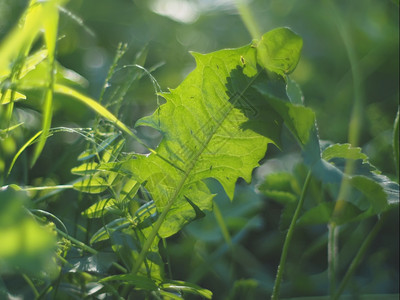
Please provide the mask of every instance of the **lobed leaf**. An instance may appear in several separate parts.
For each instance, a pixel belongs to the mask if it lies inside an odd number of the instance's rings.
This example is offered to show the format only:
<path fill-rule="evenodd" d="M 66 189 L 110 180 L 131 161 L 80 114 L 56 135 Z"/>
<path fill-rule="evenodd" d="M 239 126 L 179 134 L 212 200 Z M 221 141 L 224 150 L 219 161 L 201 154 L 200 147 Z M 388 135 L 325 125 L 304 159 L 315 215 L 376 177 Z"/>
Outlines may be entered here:
<path fill-rule="evenodd" d="M 139 120 L 136 126 L 150 126 L 164 134 L 163 139 L 156 152 L 167 160 L 161 159 L 158 155 L 138 156 L 124 165 L 133 175 L 136 180 L 145 184 L 146 189 L 151 193 L 159 211 L 168 210 L 165 220 L 158 233 L 163 238 L 175 233 L 184 225 L 196 217 L 196 210 L 211 210 L 213 196 L 203 181 L 207 178 L 215 178 L 220 182 L 228 196 L 232 199 L 236 181 L 240 176 L 250 183 L 252 170 L 258 165 L 258 161 L 264 156 L 268 143 L 278 143 L 281 120 L 272 109 L 266 110 L 256 100 L 268 98 L 251 88 L 257 80 L 267 78 L 257 75 L 256 49 L 249 45 L 238 49 L 223 50 L 204 55 L 193 52 L 197 67 L 182 83 L 179 87 L 161 95 L 168 101 L 159 107 L 153 115 Z M 257 115 L 266 112 L 262 117 L 267 122 L 261 122 Z"/>

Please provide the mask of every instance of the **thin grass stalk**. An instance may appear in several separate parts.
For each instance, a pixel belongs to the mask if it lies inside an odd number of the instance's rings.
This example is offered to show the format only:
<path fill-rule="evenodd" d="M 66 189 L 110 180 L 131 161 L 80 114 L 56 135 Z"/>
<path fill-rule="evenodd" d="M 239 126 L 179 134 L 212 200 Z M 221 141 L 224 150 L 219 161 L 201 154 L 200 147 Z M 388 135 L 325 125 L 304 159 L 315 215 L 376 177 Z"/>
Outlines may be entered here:
<path fill-rule="evenodd" d="M 279 264 L 271 298 L 273 300 L 279 299 L 280 290 L 280 286 L 283 278 L 283 275 L 290 244 L 294 233 L 295 226 L 301 210 L 305 198 L 306 192 L 310 182 L 311 176 L 311 171 L 309 171 L 306 178 L 305 182 L 303 186 L 302 192 L 299 200 L 294 214 L 286 236 L 282 251 L 280 262 Z"/>

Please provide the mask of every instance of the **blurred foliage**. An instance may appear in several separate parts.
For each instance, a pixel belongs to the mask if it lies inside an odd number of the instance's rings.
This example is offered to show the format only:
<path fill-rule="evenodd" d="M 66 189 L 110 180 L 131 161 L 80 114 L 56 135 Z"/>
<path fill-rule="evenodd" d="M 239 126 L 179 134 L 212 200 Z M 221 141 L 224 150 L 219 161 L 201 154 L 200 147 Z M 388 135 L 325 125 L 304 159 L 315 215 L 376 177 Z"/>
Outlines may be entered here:
<path fill-rule="evenodd" d="M 28 201 L 28 197 L 22 192 L 13 191 L 12 187 L 0 190 L 0 265 L 0 275 L 11 273 L 16 269 L 22 272 L 44 276 L 44 274 L 36 273 L 39 270 L 44 273 L 49 271 L 54 273 L 56 269 L 54 258 L 52 255 L 56 245 L 56 233 L 50 228 L 54 225 L 51 223 L 45 227 L 40 225 L 35 219 L 23 206 Z"/>
<path fill-rule="evenodd" d="M 396 179 L 396 169 L 392 153 L 393 123 L 397 112 L 399 95 L 399 25 L 398 1 L 374 1 L 255 0 L 246 2 L 261 33 L 279 26 L 289 26 L 303 38 L 304 44 L 301 58 L 293 77 L 302 88 L 306 104 L 316 112 L 321 139 L 344 143 L 348 141 L 348 129 L 354 97 L 359 94 L 363 103 L 360 145 L 373 164 L 392 178 Z M 248 43 L 251 37 L 236 9 L 234 1 L 166 0 L 134 1 L 122 0 L 72 0 L 61 8 L 57 57 L 61 64 L 86 78 L 87 82 L 78 88 L 95 99 L 99 98 L 105 80 L 120 43 L 127 43 L 127 49 L 109 83 L 109 88 L 104 95 L 104 103 L 111 107 L 116 90 L 128 78 L 136 78 L 122 96 L 119 118 L 130 127 L 137 119 L 154 111 L 158 104 L 152 80 L 146 74 L 136 79 L 137 71 L 122 66 L 138 63 L 151 70 L 162 90 L 176 87 L 195 66 L 189 51 L 207 53 L 223 48 L 235 47 Z M 182 232 L 168 240 L 165 251 L 169 256 L 173 278 L 187 280 L 213 291 L 215 299 L 258 299 L 271 293 L 275 274 L 288 221 L 286 217 L 293 209 L 287 202 L 300 193 L 298 185 L 304 181 L 306 171 L 297 165 L 300 159 L 293 141 L 284 136 L 282 151 L 269 150 L 269 157 L 256 172 L 251 187 L 240 182 L 232 204 L 214 181 L 209 183 L 218 194 L 216 202 L 223 216 L 231 241 L 225 235 L 214 213 L 208 213 L 205 218 L 192 223 Z M 27 204 L 27 196 L 3 189 L 0 193 L 0 273 L 18 264 L 29 276 L 40 266 L 53 264 L 44 254 L 53 249 L 54 243 L 51 229 L 41 226 L 25 209 L 23 204 L 51 212 L 63 221 L 71 235 L 88 244 L 91 236 L 104 222 L 99 219 L 89 219 L 80 214 L 98 200 L 69 189 L 64 192 L 32 191 L 29 196 L 33 203 Z M 25 123 L 12 130 L 12 135 L 0 131 L 0 186 L 15 183 L 24 186 L 51 186 L 70 183 L 77 178 L 69 170 L 78 165 L 77 158 L 85 149 L 86 140 L 76 133 L 58 133 L 49 138 L 37 163 L 31 170 L 28 164 L 33 151 L 29 148 L 21 156 L 9 177 L 5 176 L 13 157 L 21 146 L 41 128 L 40 96 L 38 91 L 29 91 L 26 96 L 30 100 L 16 103 L 13 124 Z M 283 297 L 325 295 L 327 291 L 326 225 L 311 225 L 297 230 L 289 254 L 289 259 L 282 290 Z M 398 211 L 391 211 L 381 231 L 356 274 L 347 293 L 351 295 L 374 293 L 388 294 L 399 293 L 399 252 Z M 70 271 L 59 275 L 65 283 L 58 292 L 61 298 L 80 293 L 79 288 L 89 291 L 87 296 L 93 295 L 102 287 L 93 283 L 96 279 L 95 267 L 102 272 L 117 258 L 105 245 L 98 254 L 83 255 L 80 248 L 69 251 Z M 54 103 L 53 127 L 93 127 L 96 121 L 93 113 L 81 104 L 60 95 Z M 340 276 L 356 252 L 357 248 L 371 229 L 375 220 L 371 218 L 359 223 L 350 223 L 340 228 Z M 0 0 L 0 42 L 15 25 L 29 2 L 20 0 Z M 14 252 L 11 266 L 4 267 L 5 252 L 13 243 L 2 243 L 10 226 L 15 230 L 24 230 L 28 227 L 44 239 L 26 240 L 26 248 Z M 291 191 L 285 194 L 258 193 L 256 187 L 264 181 L 265 176 L 275 172 L 285 173 L 286 185 Z M 32 292 L 20 276 L 6 273 L 0 281 L 0 298 L 4 285 L 11 294 L 32 298 Z M 160 137 L 157 133 L 148 130 L 138 132 L 149 144 L 156 145 Z M 312 182 L 307 200 L 331 197 L 319 194 L 319 182 Z M 38 284 L 52 285 L 57 272 L 50 267 L 51 276 L 46 279 L 36 279 Z M 5 110 L 0 108 L 0 129 L 8 128 Z M 22 221 L 17 224 L 7 223 L 11 215 Z M 130 151 L 138 144 L 128 141 L 125 150 Z M 349 59 L 349 50 L 355 58 L 356 66 Z M 354 79 L 354 70 L 357 66 L 358 79 Z M 272 197 L 282 201 L 271 201 Z"/>

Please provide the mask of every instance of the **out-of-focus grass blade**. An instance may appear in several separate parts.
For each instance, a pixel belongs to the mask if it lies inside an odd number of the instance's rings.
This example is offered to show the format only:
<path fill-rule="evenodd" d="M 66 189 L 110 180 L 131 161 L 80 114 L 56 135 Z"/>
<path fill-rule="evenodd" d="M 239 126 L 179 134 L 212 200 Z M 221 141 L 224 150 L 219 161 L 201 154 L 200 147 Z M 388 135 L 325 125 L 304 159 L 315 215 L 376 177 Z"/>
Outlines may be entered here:
<path fill-rule="evenodd" d="M 57 37 L 58 22 L 59 18 L 57 6 L 52 6 L 48 8 L 48 14 L 44 20 L 43 24 L 44 32 L 44 38 L 46 46 L 48 53 L 47 57 L 48 67 L 49 84 L 46 91 L 45 98 L 43 105 L 43 113 L 42 128 L 43 134 L 39 136 L 39 141 L 35 149 L 31 163 L 31 167 L 35 164 L 43 149 L 46 142 L 47 136 L 51 126 L 53 105 L 53 94 L 54 84 L 55 52 Z"/>
<path fill-rule="evenodd" d="M 80 93 L 73 89 L 63 85 L 59 84 L 54 84 L 54 91 L 58 93 L 70 96 L 90 107 L 92 109 L 97 113 L 120 128 L 123 131 L 134 138 L 138 139 L 138 137 L 123 123 L 115 116 L 104 107 L 95 100 Z"/>
<path fill-rule="evenodd" d="M 13 102 L 26 99 L 26 97 L 24 94 L 14 91 L 14 95 L 12 92 L 12 90 L 8 89 L 8 91 L 7 89 L 3 95 L 0 91 L 0 105 L 8 104 L 11 102 Z"/>
<path fill-rule="evenodd" d="M 35 0 L 31 1 L 26 14 L 25 21 L 22 27 L 16 26 L 3 41 L 0 46 L 0 74 L 8 74 L 10 71 L 12 61 L 25 49 L 29 49 L 32 42 L 38 34 L 43 26 L 43 22 L 48 16 L 50 12 L 66 1 L 64 0 L 50 0 L 45 2 L 39 3 Z"/>

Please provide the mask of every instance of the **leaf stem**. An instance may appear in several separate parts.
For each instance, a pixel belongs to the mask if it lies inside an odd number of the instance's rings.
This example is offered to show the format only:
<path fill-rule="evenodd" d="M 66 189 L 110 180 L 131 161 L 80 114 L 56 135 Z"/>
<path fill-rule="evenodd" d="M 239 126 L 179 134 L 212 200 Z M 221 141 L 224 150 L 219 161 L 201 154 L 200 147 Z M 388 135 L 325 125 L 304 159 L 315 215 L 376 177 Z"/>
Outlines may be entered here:
<path fill-rule="evenodd" d="M 289 248 L 292 237 L 294 233 L 294 229 L 302 207 L 305 198 L 306 192 L 310 182 L 311 176 L 311 169 L 307 175 L 300 198 L 287 233 L 283 247 L 280 262 L 278 268 L 272 295 L 271 298 L 273 300 L 279 299 L 280 290 L 280 286 L 282 281 L 284 269 Z"/>
<path fill-rule="evenodd" d="M 381 228 L 383 223 L 386 218 L 387 214 L 382 215 L 380 218 L 368 235 L 362 244 L 353 260 L 352 261 L 337 290 L 332 299 L 335 300 L 339 299 L 339 298 L 343 292 L 345 287 L 348 283 L 351 277 L 360 263 L 366 251 L 377 234 Z"/>

